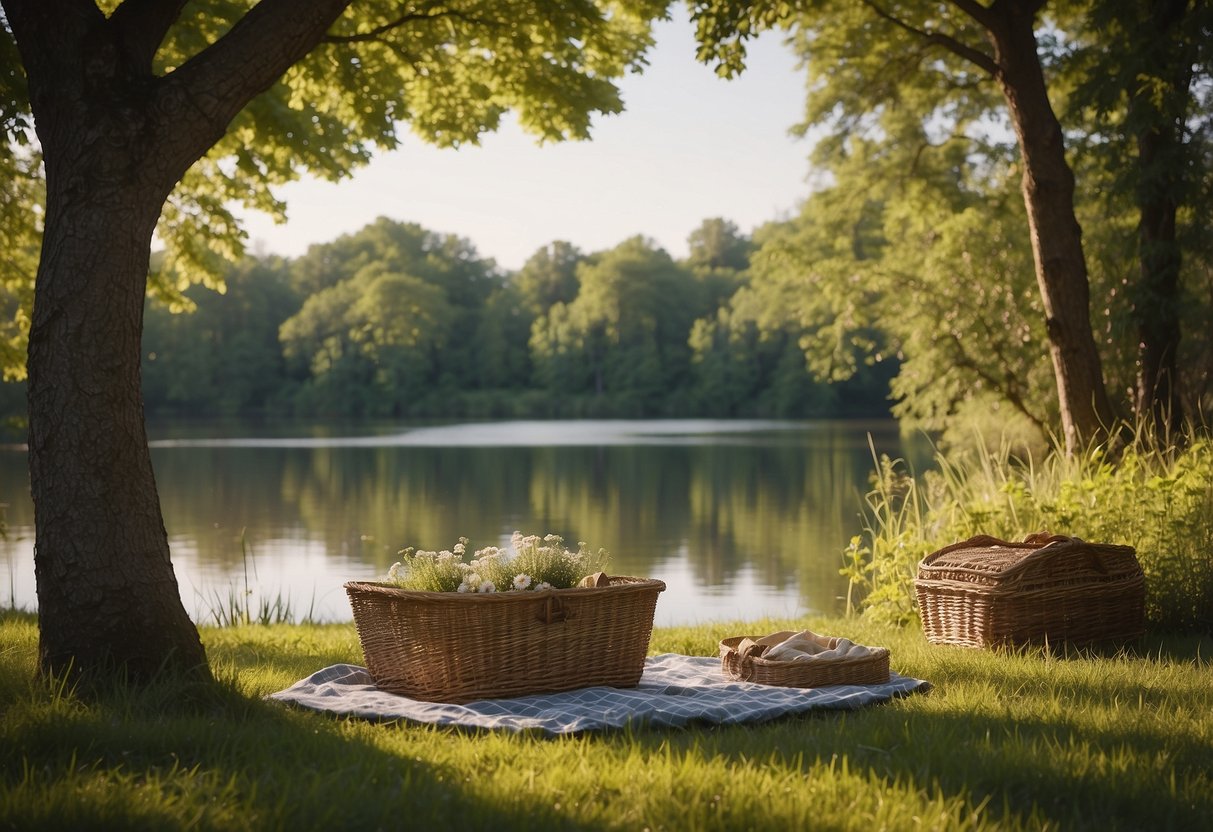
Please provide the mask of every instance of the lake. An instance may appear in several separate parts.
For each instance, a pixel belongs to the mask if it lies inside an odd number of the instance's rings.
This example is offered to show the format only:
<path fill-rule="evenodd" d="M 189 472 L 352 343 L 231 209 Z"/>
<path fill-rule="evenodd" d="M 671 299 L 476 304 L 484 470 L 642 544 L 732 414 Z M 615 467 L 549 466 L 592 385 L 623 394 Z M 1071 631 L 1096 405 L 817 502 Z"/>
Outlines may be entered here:
<path fill-rule="evenodd" d="M 250 592 L 254 608 L 260 600 L 287 599 L 296 615 L 339 622 L 352 618 L 342 583 L 384 576 L 401 548 L 443 549 L 468 536 L 471 548 L 506 544 L 512 532 L 555 533 L 611 552 L 611 573 L 660 578 L 668 587 L 657 602 L 657 625 L 840 611 L 847 584 L 838 574 L 844 545 L 862 528 L 861 509 L 873 464 L 870 443 L 882 454 L 924 457 L 923 448 L 907 448 L 893 423 L 714 420 L 648 421 L 587 421 L 281 428 L 195 425 L 151 428 L 153 462 L 183 602 L 196 621 L 209 624 L 232 592 Z M 24 449 L 0 448 L 0 503 L 6 503 L 10 538 L 0 544 L 0 604 L 36 609 L 33 561 L 33 514 Z"/>

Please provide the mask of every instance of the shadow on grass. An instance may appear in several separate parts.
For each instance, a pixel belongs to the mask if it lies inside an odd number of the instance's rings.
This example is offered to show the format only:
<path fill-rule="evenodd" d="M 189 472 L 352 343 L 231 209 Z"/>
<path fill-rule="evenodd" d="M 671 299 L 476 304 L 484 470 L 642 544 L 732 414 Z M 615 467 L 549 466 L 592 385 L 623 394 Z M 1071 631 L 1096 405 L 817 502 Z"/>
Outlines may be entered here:
<path fill-rule="evenodd" d="M 0 759 L 0 828 L 80 829 L 89 828 L 154 829 L 177 828 L 321 829 L 431 828 L 517 829 L 570 827 L 569 819 L 547 806 L 528 806 L 525 814 L 486 800 L 467 787 L 461 774 L 434 761 L 408 755 L 380 731 L 363 724 L 328 719 L 241 694 L 230 679 L 206 687 L 167 680 L 137 691 L 116 689 L 81 700 L 69 691 L 35 680 L 21 701 L 4 703 Z"/>
<path fill-rule="evenodd" d="M 940 675 L 943 688 L 990 689 L 996 699 L 978 708 L 965 699 L 950 708 L 940 690 L 889 704 L 848 712 L 822 711 L 758 725 L 722 728 L 701 727 L 680 733 L 653 729 L 603 737 L 610 745 L 640 744 L 649 753 L 670 751 L 702 760 L 722 758 L 739 767 L 757 764 L 787 771 L 794 777 L 815 778 L 844 760 L 848 771 L 862 774 L 877 790 L 910 784 L 930 797 L 958 798 L 993 824 L 1027 828 L 1206 829 L 1213 814 L 1213 754 L 1206 731 L 1187 732 L 1155 714 L 1175 713 L 1177 719 L 1192 719 L 1209 703 L 1208 687 L 1192 674 L 1191 688 L 1176 691 L 1143 685 L 1140 689 L 1097 677 L 1097 672 L 1086 668 L 1056 681 L 1046 696 L 1035 690 L 1029 697 L 1051 706 L 1048 713 L 1032 713 L 1014 705 L 1015 687 L 1024 681 L 999 677 L 991 665 L 964 662 Z"/>

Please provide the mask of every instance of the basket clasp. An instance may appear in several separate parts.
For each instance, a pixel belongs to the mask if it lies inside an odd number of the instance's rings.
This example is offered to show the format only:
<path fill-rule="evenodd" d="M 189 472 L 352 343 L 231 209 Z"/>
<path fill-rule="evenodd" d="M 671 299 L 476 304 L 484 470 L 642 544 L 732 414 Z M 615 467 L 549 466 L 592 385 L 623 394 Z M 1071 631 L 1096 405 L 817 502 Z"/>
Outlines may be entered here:
<path fill-rule="evenodd" d="M 544 606 L 537 617 L 541 623 L 550 624 L 565 621 L 568 617 L 568 612 L 560 599 L 549 595 L 544 601 Z"/>

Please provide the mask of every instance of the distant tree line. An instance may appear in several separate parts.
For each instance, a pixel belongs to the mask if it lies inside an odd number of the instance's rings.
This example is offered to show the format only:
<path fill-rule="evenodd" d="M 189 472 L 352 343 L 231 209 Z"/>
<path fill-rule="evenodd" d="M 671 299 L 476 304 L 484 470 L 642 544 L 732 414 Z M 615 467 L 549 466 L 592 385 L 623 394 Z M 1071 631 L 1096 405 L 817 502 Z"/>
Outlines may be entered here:
<path fill-rule="evenodd" d="M 896 373 L 896 362 L 872 363 L 842 382 L 815 378 L 806 362 L 803 328 L 792 323 L 765 328 L 730 311 L 730 299 L 750 285 L 753 241 L 728 220 L 708 219 L 689 237 L 689 257 L 679 261 L 642 236 L 626 240 L 610 250 L 586 254 L 564 241 L 538 249 L 518 272 L 506 272 L 478 254 L 467 240 L 382 218 L 360 231 L 311 248 L 299 259 L 246 257 L 226 274 L 223 293 L 195 285 L 175 307 L 149 298 L 143 338 L 143 390 L 149 416 L 289 416 L 318 418 L 509 417 L 827 417 L 888 416 L 888 381 Z"/>

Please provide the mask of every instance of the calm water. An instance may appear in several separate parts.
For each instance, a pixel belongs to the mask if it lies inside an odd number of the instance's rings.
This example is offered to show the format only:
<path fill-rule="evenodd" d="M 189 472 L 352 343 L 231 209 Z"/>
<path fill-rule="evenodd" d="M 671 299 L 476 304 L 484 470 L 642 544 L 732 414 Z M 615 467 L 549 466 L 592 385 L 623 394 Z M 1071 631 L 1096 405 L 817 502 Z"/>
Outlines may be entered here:
<path fill-rule="evenodd" d="M 837 610 L 846 585 L 838 575 L 843 545 L 860 527 L 861 498 L 872 466 L 869 435 L 878 451 L 904 457 L 906 452 L 893 424 L 701 420 L 530 422 L 443 425 L 435 427 L 372 426 L 346 432 L 317 428 L 266 436 L 247 429 L 153 429 L 153 459 L 183 601 L 196 620 L 206 622 L 233 590 L 243 592 L 246 580 L 255 600 L 287 596 L 294 611 L 326 620 L 350 620 L 343 581 L 381 577 L 404 547 L 447 549 L 462 535 L 476 548 L 506 542 L 513 531 L 559 534 L 612 552 L 612 573 L 661 578 L 669 586 L 657 604 L 658 625 Z M 0 543 L 0 604 L 35 609 L 32 511 L 24 449 L 0 449 L 0 503 L 8 503 L 9 541 Z"/>

